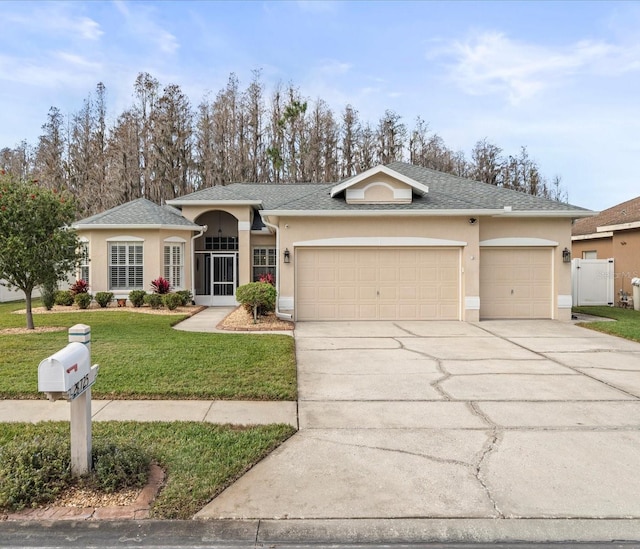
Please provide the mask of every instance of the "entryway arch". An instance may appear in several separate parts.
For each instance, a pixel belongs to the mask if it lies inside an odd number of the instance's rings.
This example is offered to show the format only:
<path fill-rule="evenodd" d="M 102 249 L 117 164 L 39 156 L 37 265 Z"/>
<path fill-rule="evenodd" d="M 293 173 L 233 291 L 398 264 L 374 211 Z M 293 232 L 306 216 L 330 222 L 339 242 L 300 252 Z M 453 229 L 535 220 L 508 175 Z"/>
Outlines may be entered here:
<path fill-rule="evenodd" d="M 236 305 L 235 291 L 238 286 L 239 274 L 239 246 L 238 219 L 228 212 L 221 210 L 211 210 L 202 214 L 194 221 L 199 224 L 207 226 L 207 230 L 194 241 L 194 277 L 195 301 L 197 305 L 216 306 Z"/>

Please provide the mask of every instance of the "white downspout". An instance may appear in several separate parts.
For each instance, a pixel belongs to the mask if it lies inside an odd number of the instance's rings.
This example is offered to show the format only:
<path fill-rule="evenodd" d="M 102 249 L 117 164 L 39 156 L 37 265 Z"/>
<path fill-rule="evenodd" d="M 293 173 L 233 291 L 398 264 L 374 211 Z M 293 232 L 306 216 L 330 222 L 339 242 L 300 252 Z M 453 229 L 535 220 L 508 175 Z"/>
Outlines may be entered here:
<path fill-rule="evenodd" d="M 208 226 L 206 224 L 202 229 L 199 234 L 194 235 L 191 239 L 192 262 L 191 265 L 191 290 L 194 303 L 196 298 L 195 279 L 195 269 L 196 263 L 195 258 L 196 260 L 195 253 L 195 239 L 200 237 L 208 230 Z"/>
<path fill-rule="evenodd" d="M 280 277 L 279 273 L 280 257 L 280 245 L 279 230 L 278 226 L 270 223 L 263 218 L 262 219 L 263 223 L 268 227 L 274 230 L 276 235 L 276 255 L 277 259 L 276 264 L 276 293 L 277 291 L 276 306 L 275 313 L 277 317 L 286 320 L 292 320 L 292 315 L 288 313 L 284 313 L 279 310 L 280 288 Z"/>

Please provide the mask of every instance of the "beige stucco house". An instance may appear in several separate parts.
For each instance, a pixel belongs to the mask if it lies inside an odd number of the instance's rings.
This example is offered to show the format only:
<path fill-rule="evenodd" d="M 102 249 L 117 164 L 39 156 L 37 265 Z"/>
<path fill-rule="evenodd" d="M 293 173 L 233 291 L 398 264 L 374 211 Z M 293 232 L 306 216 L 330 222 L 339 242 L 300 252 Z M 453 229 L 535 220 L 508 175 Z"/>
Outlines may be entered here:
<path fill-rule="evenodd" d="M 640 276 L 640 196 L 602 211 L 594 217 L 577 220 L 572 229 L 572 249 L 574 258 L 589 259 L 614 259 L 614 287 L 616 294 L 624 292 L 632 296 L 632 288 L 631 281 L 635 278 Z"/>
<path fill-rule="evenodd" d="M 196 303 L 210 306 L 235 304 L 234 289 L 268 272 L 276 277 L 279 313 L 295 320 L 350 320 L 439 319 L 473 321 L 500 318 L 543 318 L 569 320 L 571 303 L 571 264 L 562 260 L 571 246 L 571 221 L 595 214 L 589 210 L 505 189 L 400 162 L 374 168 L 336 184 L 235 184 L 204 189 L 159 206 L 141 198 L 74 224 L 86 245 L 90 259 L 80 274 L 88 280 L 92 291 L 112 291 L 117 295 L 127 295 L 131 289 L 149 289 L 150 280 L 163 275 L 176 288 L 192 290 Z"/>

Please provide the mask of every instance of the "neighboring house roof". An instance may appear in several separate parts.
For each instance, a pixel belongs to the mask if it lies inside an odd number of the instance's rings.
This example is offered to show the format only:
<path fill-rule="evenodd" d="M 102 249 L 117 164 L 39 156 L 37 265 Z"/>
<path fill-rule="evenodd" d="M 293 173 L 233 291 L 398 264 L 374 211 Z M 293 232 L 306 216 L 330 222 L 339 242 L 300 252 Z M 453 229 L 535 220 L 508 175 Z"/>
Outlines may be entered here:
<path fill-rule="evenodd" d="M 117 206 L 106 211 L 80 220 L 73 224 L 73 228 L 80 229 L 113 228 L 138 228 L 142 226 L 149 228 L 173 228 L 189 230 L 202 230 L 201 226 L 188 220 L 182 216 L 180 211 L 170 206 L 160 206 L 143 197 L 139 199 Z"/>
<path fill-rule="evenodd" d="M 340 192 L 348 187 L 354 178 L 350 178 L 339 184 L 273 184 L 239 183 L 208 188 L 168 202 L 173 205 L 234 203 L 255 205 L 266 214 L 288 214 L 316 212 L 327 215 L 343 211 L 345 215 L 375 211 L 429 211 L 435 214 L 451 214 L 453 210 L 477 214 L 486 213 L 512 215 L 528 214 L 575 217 L 591 216 L 595 213 L 587 209 L 467 179 L 402 162 L 394 162 L 385 167 L 385 173 L 397 173 L 402 180 L 410 179 L 415 182 L 414 188 L 421 191 L 410 203 L 374 204 L 348 204 Z"/>
<path fill-rule="evenodd" d="M 594 217 L 577 220 L 572 227 L 572 236 L 590 235 L 597 233 L 602 233 L 613 229 L 614 227 L 619 229 L 630 228 L 635 224 L 640 227 L 640 196 L 630 200 L 614 206 L 608 209 L 604 210 Z M 611 236 L 603 234 L 599 236 Z M 627 226 L 629 224 L 633 225 L 631 227 Z"/>

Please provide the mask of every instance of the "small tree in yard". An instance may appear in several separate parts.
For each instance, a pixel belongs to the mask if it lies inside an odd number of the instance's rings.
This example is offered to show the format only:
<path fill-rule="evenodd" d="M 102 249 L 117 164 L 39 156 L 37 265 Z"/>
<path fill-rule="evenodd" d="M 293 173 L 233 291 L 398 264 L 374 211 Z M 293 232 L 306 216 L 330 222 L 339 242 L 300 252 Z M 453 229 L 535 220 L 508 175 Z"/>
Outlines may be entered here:
<path fill-rule="evenodd" d="M 237 288 L 236 293 L 236 300 L 240 303 L 249 311 L 253 311 L 254 323 L 256 323 L 259 312 L 266 311 L 271 311 L 275 309 L 275 305 L 277 293 L 274 286 L 266 282 L 253 282 L 244 285 Z"/>
<path fill-rule="evenodd" d="M 82 257 L 76 232 L 70 228 L 76 214 L 75 203 L 69 195 L 41 187 L 35 182 L 19 181 L 0 171 L 0 278 L 5 286 L 23 291 L 26 299 L 26 321 L 28 329 L 34 329 L 32 310 L 32 292 L 36 287 L 54 283 L 65 279 L 79 264 Z"/>

